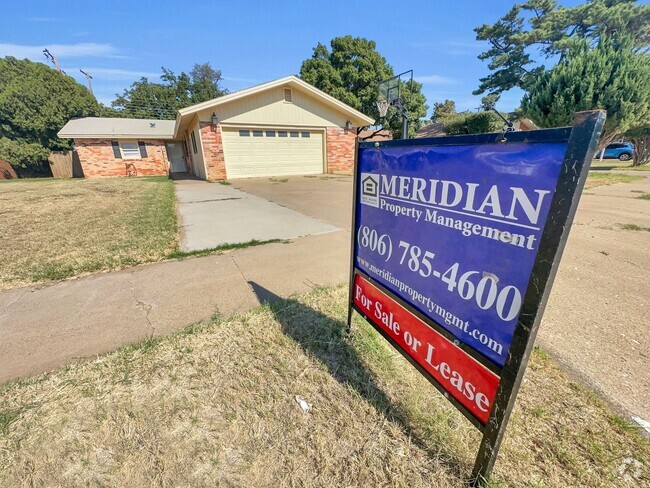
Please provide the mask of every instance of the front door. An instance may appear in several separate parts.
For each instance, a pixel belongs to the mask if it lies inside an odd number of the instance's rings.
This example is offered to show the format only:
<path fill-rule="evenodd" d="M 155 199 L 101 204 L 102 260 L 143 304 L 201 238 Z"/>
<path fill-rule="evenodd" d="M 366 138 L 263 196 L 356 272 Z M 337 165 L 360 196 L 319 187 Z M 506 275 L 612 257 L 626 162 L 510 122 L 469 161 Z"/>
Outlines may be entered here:
<path fill-rule="evenodd" d="M 170 162 L 171 173 L 186 172 L 187 170 L 185 163 L 183 151 L 182 146 L 180 142 L 173 143 L 167 143 L 167 151 Z"/>

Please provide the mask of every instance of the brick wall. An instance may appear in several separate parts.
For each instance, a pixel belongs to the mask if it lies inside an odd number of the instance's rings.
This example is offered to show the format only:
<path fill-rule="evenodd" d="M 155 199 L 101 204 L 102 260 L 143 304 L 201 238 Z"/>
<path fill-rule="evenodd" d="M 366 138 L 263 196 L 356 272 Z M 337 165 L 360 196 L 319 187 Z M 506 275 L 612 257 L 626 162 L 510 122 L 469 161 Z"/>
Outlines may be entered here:
<path fill-rule="evenodd" d="M 200 122 L 200 128 L 203 151 L 207 172 L 207 180 L 223 180 L 227 179 L 226 169 L 223 148 L 221 127 L 218 123 L 215 127 L 212 123 Z"/>
<path fill-rule="evenodd" d="M 342 128 L 327 128 L 326 140 L 327 148 L 327 173 L 342 172 L 351 172 L 354 164 L 354 152 L 356 133 L 356 129 L 347 130 Z"/>
<path fill-rule="evenodd" d="M 167 175 L 169 170 L 168 158 L 164 141 L 146 139 L 142 140 L 146 145 L 147 157 L 142 159 L 134 159 L 124 160 L 115 158 L 112 146 L 112 139 L 75 139 L 75 145 L 85 178 L 123 176 L 127 174 L 126 163 L 133 164 L 138 176 Z"/>

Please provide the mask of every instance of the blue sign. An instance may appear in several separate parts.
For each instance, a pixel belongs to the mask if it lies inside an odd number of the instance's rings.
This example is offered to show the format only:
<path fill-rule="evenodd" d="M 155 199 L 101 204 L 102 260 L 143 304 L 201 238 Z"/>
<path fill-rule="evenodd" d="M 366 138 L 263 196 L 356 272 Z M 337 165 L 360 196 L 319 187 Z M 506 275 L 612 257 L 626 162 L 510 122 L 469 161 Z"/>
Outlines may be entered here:
<path fill-rule="evenodd" d="M 565 142 L 554 142 L 460 145 L 420 145 L 360 148 L 358 158 L 355 266 L 453 335 L 460 341 L 501 367 L 504 365 L 532 270 L 567 147 Z"/>

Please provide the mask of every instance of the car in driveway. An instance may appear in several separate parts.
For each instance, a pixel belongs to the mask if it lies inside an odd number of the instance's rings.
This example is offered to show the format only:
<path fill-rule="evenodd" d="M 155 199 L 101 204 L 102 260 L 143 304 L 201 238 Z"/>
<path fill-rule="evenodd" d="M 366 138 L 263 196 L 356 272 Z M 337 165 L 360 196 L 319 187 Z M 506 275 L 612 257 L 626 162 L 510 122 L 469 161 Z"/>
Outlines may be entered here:
<path fill-rule="evenodd" d="M 634 155 L 635 149 L 633 144 L 628 142 L 618 142 L 607 145 L 604 151 L 604 156 L 602 150 L 596 154 L 595 158 L 600 159 L 601 157 L 604 159 L 618 159 L 621 161 L 628 161 L 633 159 Z"/>

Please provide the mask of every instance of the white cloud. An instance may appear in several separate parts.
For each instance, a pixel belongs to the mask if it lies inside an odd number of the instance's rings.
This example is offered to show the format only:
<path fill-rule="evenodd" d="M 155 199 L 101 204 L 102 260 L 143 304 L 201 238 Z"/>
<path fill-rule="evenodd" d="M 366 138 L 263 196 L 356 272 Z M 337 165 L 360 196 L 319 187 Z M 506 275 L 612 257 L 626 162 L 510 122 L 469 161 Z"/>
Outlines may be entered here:
<path fill-rule="evenodd" d="M 443 41 L 443 44 L 447 46 L 459 48 L 476 49 L 482 49 L 486 45 L 478 41 Z"/>
<path fill-rule="evenodd" d="M 256 79 L 251 78 L 239 77 L 224 76 L 221 78 L 225 81 L 229 81 L 237 83 L 247 83 L 251 84 L 258 83 L 260 82 Z"/>
<path fill-rule="evenodd" d="M 0 57 L 11 56 L 21 59 L 26 58 L 39 61 L 44 59 L 43 51 L 46 47 L 51 52 L 60 60 L 64 58 L 83 57 L 115 57 L 117 50 L 110 44 L 88 43 L 66 44 L 28 45 L 12 44 L 6 43 L 0 45 Z"/>
<path fill-rule="evenodd" d="M 452 79 L 443 76 L 437 75 L 423 75 L 421 76 L 415 76 L 415 80 L 423 84 L 447 84 L 454 83 Z"/>
<path fill-rule="evenodd" d="M 96 80 L 102 79 L 103 80 L 127 80 L 138 79 L 142 77 L 153 78 L 157 79 L 160 77 L 160 73 L 135 70 L 131 70 L 108 68 L 91 68 L 93 67 L 83 68 L 76 67 L 67 69 L 68 72 L 77 72 L 82 69 L 91 75 Z"/>

